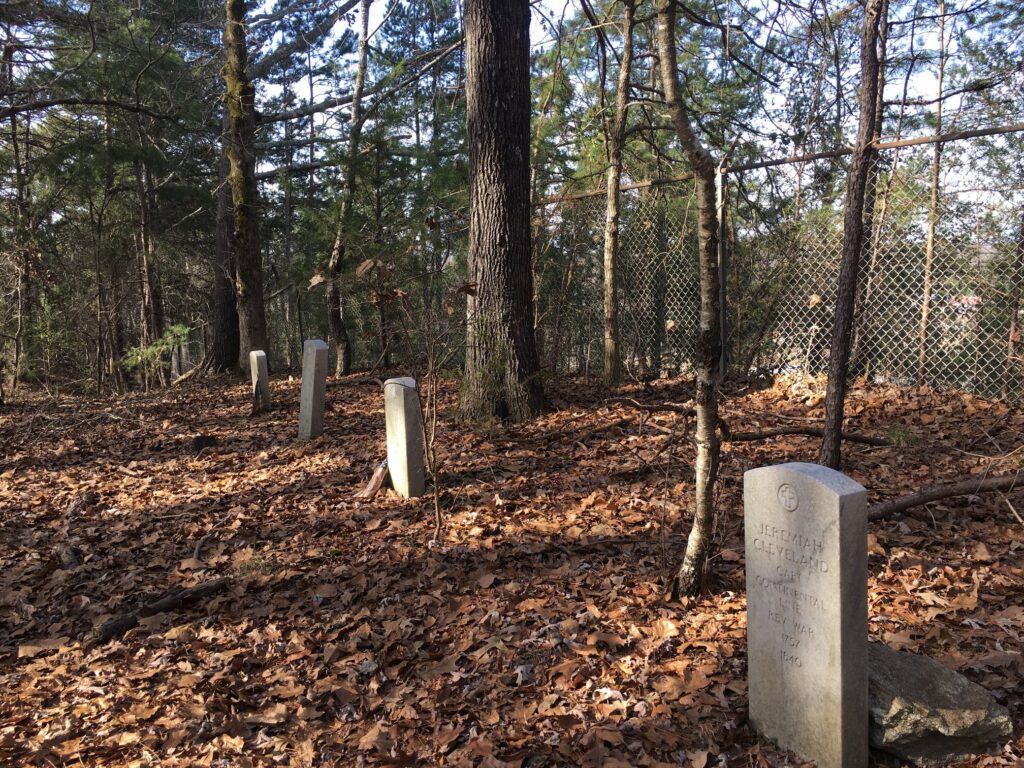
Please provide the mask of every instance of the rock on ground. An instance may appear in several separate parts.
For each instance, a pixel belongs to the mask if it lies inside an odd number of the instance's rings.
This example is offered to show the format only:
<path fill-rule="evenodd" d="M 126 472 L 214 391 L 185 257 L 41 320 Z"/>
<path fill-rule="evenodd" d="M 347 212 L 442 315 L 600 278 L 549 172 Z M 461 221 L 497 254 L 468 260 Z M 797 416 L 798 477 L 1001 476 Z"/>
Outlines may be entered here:
<path fill-rule="evenodd" d="M 917 766 L 937 768 L 1003 744 L 1012 734 L 1013 726 L 1007 710 L 995 702 L 987 690 L 928 657 L 893 650 L 882 644 L 871 642 L 868 653 L 869 675 L 870 739 L 871 747 L 897 756 Z"/>

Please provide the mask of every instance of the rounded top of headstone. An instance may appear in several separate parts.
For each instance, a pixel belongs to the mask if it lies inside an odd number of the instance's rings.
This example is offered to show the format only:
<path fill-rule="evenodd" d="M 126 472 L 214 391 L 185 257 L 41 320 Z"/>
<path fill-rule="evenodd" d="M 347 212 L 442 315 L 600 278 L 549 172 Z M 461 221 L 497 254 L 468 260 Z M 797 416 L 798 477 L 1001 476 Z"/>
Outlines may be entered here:
<path fill-rule="evenodd" d="M 795 510 L 799 504 L 799 498 L 793 483 L 799 482 L 795 477 L 813 481 L 841 496 L 866 493 L 865 488 L 856 481 L 842 473 L 822 465 L 800 462 L 785 463 L 748 470 L 744 477 L 757 478 L 758 481 L 777 484 L 777 497 L 780 504 L 789 511 Z"/>
<path fill-rule="evenodd" d="M 327 345 L 325 341 L 318 339 L 309 339 L 304 342 L 304 349 L 311 347 L 317 349 L 326 349 Z"/>
<path fill-rule="evenodd" d="M 250 358 L 266 357 L 266 353 L 262 350 L 251 350 L 249 354 L 250 354 Z"/>
<path fill-rule="evenodd" d="M 392 378 L 385 381 L 384 386 L 395 385 L 415 390 L 417 387 L 417 383 L 415 379 L 411 377 L 395 377 L 397 378 Z"/>

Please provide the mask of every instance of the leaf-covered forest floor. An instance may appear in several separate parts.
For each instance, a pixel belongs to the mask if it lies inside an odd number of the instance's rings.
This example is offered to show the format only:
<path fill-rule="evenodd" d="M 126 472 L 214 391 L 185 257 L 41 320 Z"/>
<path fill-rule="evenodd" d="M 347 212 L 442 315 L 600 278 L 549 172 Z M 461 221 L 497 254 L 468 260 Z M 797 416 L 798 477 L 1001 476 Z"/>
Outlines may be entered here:
<path fill-rule="evenodd" d="M 815 458 L 817 438 L 795 437 L 726 445 L 715 535 L 722 549 L 711 565 L 708 596 L 681 604 L 666 600 L 666 586 L 689 525 L 693 448 L 650 425 L 682 430 L 682 415 L 650 413 L 607 402 L 608 392 L 582 382 L 563 384 L 553 397 L 554 410 L 531 424 L 472 431 L 452 423 L 458 383 L 446 384 L 439 441 L 446 529 L 442 546 L 429 547 L 433 524 L 430 497 L 404 501 L 387 490 L 368 503 L 351 500 L 384 455 L 383 397 L 378 386 L 355 379 L 330 380 L 325 435 L 305 445 L 296 441 L 299 382 L 274 378 L 274 410 L 251 418 L 246 385 L 215 378 L 170 391 L 103 400 L 32 397 L 0 414 L 0 765 L 159 765 L 744 766 L 798 765 L 800 761 L 757 739 L 746 719 L 741 475 L 752 466 Z M 870 526 L 870 635 L 897 647 L 929 654 L 981 684 L 1011 709 L 1018 735 L 999 755 L 972 760 L 970 766 L 1018 764 L 1024 754 L 1024 522 L 1024 493 L 949 500 Z M 871 503 L 961 476 L 1019 468 L 1024 450 L 1024 412 L 969 396 L 858 386 L 850 393 L 850 430 L 898 440 L 898 448 L 846 444 L 847 472 L 869 489 Z M 737 389 L 723 396 L 723 415 L 734 431 L 821 423 L 823 383 L 786 381 L 759 390 Z M 95 643 L 102 622 L 174 590 L 230 576 L 230 589 L 191 607 L 146 618 L 118 640 Z M 688 401 L 688 382 L 661 382 L 650 388 L 627 386 L 615 393 L 649 403 Z M 219 440 L 196 455 L 191 440 L 200 433 Z"/>

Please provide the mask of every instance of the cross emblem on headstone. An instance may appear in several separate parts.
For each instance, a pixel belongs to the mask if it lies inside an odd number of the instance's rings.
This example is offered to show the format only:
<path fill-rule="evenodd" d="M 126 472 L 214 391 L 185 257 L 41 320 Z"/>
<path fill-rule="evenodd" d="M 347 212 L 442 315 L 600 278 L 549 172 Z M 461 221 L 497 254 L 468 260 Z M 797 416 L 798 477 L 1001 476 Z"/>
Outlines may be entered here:
<path fill-rule="evenodd" d="M 795 488 L 791 485 L 787 483 L 781 485 L 778 489 L 777 496 L 780 503 L 787 511 L 792 512 L 797 508 L 799 501 Z"/>

